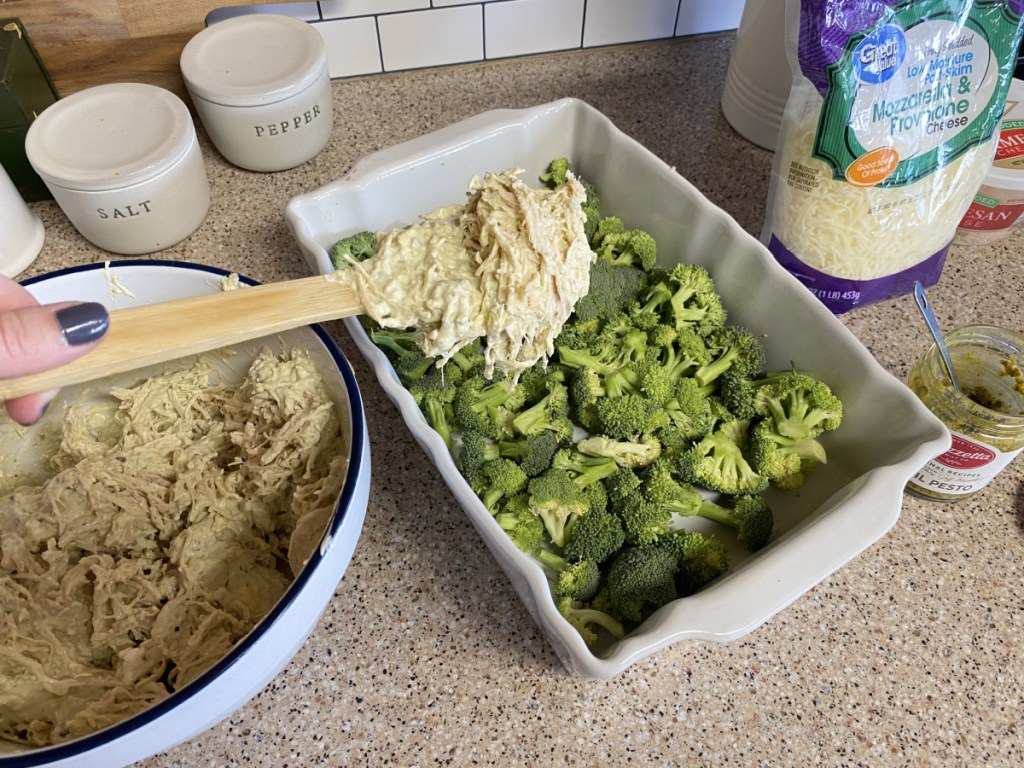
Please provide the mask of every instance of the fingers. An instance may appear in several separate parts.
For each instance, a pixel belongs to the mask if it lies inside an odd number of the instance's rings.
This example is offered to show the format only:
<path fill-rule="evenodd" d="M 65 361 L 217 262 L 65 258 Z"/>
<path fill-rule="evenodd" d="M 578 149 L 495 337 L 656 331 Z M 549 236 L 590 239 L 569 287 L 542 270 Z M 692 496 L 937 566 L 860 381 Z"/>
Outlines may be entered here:
<path fill-rule="evenodd" d="M 68 363 L 91 349 L 107 331 L 109 320 L 107 310 L 99 303 L 64 303 L 42 306 L 23 288 L 12 281 L 0 279 L 0 378 L 12 378 L 42 372 Z M 23 424 L 30 424 L 38 419 L 56 391 L 52 391 L 10 400 L 5 404 L 10 417 Z"/>

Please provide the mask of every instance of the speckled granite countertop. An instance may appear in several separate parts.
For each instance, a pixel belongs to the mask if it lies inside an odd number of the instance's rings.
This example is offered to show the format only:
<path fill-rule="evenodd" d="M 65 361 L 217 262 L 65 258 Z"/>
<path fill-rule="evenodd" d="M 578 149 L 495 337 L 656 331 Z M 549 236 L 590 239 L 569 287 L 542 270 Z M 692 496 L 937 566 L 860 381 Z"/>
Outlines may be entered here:
<path fill-rule="evenodd" d="M 327 324 L 353 362 L 366 402 L 375 471 L 364 531 L 346 576 L 312 636 L 289 665 L 256 699 L 214 729 L 140 764 L 148 768 L 349 766 L 704 765 L 727 766 L 1015 766 L 1024 764 L 1024 526 L 1024 463 L 1017 461 L 983 492 L 954 506 L 906 499 L 899 522 L 887 536 L 751 634 L 728 645 L 689 641 L 665 650 L 608 682 L 577 679 L 565 672 L 428 459 L 417 446 L 340 324 Z M 203 140 L 214 203 L 206 221 L 192 237 L 157 257 L 215 264 L 267 281 L 304 276 L 307 268 L 281 216 L 287 200 L 343 175 L 362 156 L 485 110 L 534 105 L 570 95 L 585 100 L 671 165 L 756 236 L 763 216 L 771 156 L 732 133 L 717 107 L 734 38 L 724 36 L 335 82 L 336 122 L 332 144 L 312 162 L 290 172 L 260 176 L 231 167 Z M 944 328 L 976 320 L 1021 328 L 1024 305 L 1024 234 L 985 248 L 951 250 L 942 282 L 929 292 Z M 910 296 L 857 310 L 842 318 L 884 366 L 901 379 L 930 341 Z M 54 204 L 34 204 L 48 231 L 43 253 L 26 275 L 110 257 L 80 239 Z"/>

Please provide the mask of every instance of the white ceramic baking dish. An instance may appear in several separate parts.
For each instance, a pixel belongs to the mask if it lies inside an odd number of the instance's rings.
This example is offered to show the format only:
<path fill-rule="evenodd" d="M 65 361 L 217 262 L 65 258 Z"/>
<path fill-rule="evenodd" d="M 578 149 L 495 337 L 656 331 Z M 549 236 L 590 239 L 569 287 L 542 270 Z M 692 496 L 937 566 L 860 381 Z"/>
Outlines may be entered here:
<path fill-rule="evenodd" d="M 697 594 L 669 603 L 623 640 L 592 651 L 557 611 L 542 567 L 514 546 L 459 474 L 441 438 L 432 431 L 382 353 L 369 340 L 357 319 L 345 321 L 356 343 L 375 368 L 381 387 L 395 401 L 414 437 L 428 453 L 566 667 L 587 676 L 610 677 L 669 644 L 688 639 L 730 641 L 750 632 L 885 534 L 899 518 L 905 481 L 926 461 L 946 449 L 950 439 L 946 429 L 903 384 L 887 373 L 837 318 L 771 258 L 767 249 L 680 175 L 584 102 L 566 99 L 528 109 L 488 112 L 362 159 L 346 177 L 289 201 L 286 219 L 314 273 L 332 270 L 327 251 L 340 237 L 366 229 L 385 229 L 414 222 L 420 214 L 463 199 L 470 177 L 514 167 L 525 168 L 524 180 L 536 180 L 553 158 L 566 156 L 582 176 L 597 185 L 604 215 L 619 215 L 629 226 L 647 229 L 657 239 L 661 263 L 694 262 L 710 269 L 733 322 L 763 333 L 770 368 L 790 367 L 791 361 L 820 374 L 845 402 L 845 418 L 841 428 L 823 439 L 830 459 L 799 492 L 772 494 L 776 523 L 774 540 L 756 555 L 739 554 L 728 573 Z"/>

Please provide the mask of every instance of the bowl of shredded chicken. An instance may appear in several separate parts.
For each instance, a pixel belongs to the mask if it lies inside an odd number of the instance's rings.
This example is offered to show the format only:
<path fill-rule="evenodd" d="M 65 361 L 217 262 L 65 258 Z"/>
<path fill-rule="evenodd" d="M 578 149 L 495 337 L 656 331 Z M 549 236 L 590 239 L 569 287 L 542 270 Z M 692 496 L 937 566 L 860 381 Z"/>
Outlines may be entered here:
<path fill-rule="evenodd" d="M 43 765 L 73 759 L 94 765 L 125 765 L 190 737 L 236 710 L 272 678 L 304 641 L 342 578 L 361 530 L 369 483 L 369 454 L 358 387 L 343 355 L 323 329 L 311 327 L 63 390 L 39 424 L 26 429 L 3 417 L 0 428 L 0 765 L 34 755 Z M 132 261 L 73 269 L 29 281 L 26 285 L 43 303 L 64 299 L 100 301 L 112 309 L 220 290 L 245 290 L 250 281 L 201 265 Z"/>

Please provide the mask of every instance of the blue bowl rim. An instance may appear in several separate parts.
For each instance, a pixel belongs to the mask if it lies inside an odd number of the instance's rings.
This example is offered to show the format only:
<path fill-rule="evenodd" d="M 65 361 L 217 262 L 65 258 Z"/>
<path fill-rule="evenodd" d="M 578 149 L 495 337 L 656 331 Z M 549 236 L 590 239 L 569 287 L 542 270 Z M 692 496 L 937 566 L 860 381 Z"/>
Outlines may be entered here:
<path fill-rule="evenodd" d="M 322 547 L 318 547 L 306 564 L 272 608 L 227 654 L 188 685 L 148 708 L 118 723 L 80 738 L 20 754 L 0 755 L 0 768 L 30 768 L 52 762 L 77 757 L 127 735 L 179 707 L 211 684 L 277 622 L 301 591 L 323 559 Z M 321 324 L 309 325 L 324 344 L 342 375 L 350 401 L 351 418 L 350 457 L 344 484 L 325 534 L 333 538 L 341 528 L 355 492 L 356 481 L 362 466 L 365 428 L 362 397 L 353 372 L 344 354 Z M 136 266 L 172 267 L 205 272 L 225 277 L 235 273 L 245 285 L 260 285 L 257 281 L 238 273 L 211 266 L 174 260 L 134 259 L 74 266 L 27 278 L 20 283 L 26 286 L 60 276 L 92 271 L 109 267 Z"/>

